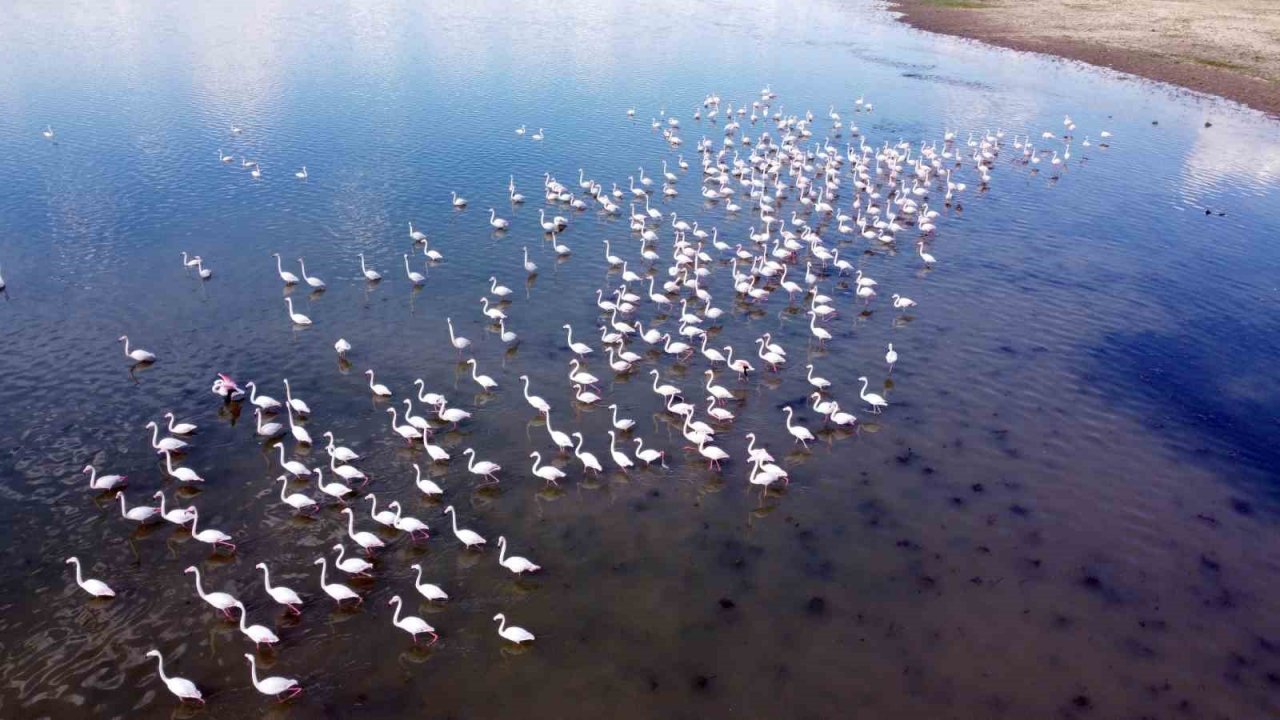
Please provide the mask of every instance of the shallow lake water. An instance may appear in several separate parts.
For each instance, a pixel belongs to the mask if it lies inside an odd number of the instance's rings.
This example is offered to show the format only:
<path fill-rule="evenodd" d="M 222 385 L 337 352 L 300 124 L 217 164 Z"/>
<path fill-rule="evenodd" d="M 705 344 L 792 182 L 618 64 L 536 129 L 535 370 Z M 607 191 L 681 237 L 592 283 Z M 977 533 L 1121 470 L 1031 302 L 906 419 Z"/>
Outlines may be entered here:
<path fill-rule="evenodd" d="M 0 274 L 0 485 L 3 594 L 0 631 L 0 715 L 7 717 L 400 717 L 1263 717 L 1280 715 L 1279 501 L 1280 335 L 1280 125 L 1223 104 L 1101 72 L 910 31 L 864 2 L 604 3 L 474 2 L 7 3 L 0 15 Z M 604 262 L 604 240 L 641 275 L 650 271 L 622 215 L 542 203 L 544 172 L 577 191 L 578 169 L 607 186 L 672 169 L 680 195 L 652 202 L 747 248 L 758 216 L 700 198 L 699 138 L 721 142 L 725 120 L 693 119 L 707 93 L 748 108 L 767 84 L 777 94 L 767 112 L 816 115 L 808 146 L 934 141 L 1003 132 L 987 187 L 967 159 L 955 173 L 969 188 L 947 205 L 936 184 L 927 202 L 941 213 L 925 269 L 908 229 L 887 249 L 811 216 L 826 244 L 880 283 L 869 303 L 854 297 L 854 277 L 829 266 L 819 285 L 838 311 L 825 349 L 811 344 L 801 302 L 780 291 L 758 304 L 736 298 L 728 253 L 717 253 L 705 286 L 724 313 L 711 339 L 749 356 L 765 331 L 790 352 L 782 372 L 716 376 L 740 396 L 716 442 L 733 456 L 720 473 L 706 469 L 651 392 L 650 367 L 702 406 L 705 360 L 648 355 L 632 377 L 615 377 L 601 357 L 595 292 L 623 282 Z M 426 542 L 387 532 L 372 579 L 350 581 L 365 603 L 338 611 L 321 592 L 315 559 L 348 537 L 336 504 L 303 519 L 278 502 L 279 451 L 258 441 L 249 403 L 225 404 L 208 390 L 220 371 L 283 399 L 283 377 L 311 407 L 312 449 L 285 442 L 289 457 L 327 467 L 322 431 L 357 451 L 381 507 L 394 498 L 432 527 Z M 433 438 L 455 456 L 427 472 L 446 492 L 431 500 L 415 489 L 413 465 L 429 463 L 391 431 L 386 410 L 413 393 L 416 377 L 474 418 Z M 171 524 L 138 529 L 79 470 L 128 474 L 131 506 L 162 489 L 239 543 L 217 554 Z M 264 673 L 299 678 L 305 692 L 282 706 L 254 691 L 243 655 L 254 646 L 196 595 L 187 565 L 200 567 L 206 590 L 232 591 L 282 642 L 257 654 Z M 529 452 L 555 453 L 545 425 L 520 395 L 520 374 L 551 404 L 555 429 L 580 432 L 610 470 L 593 479 L 569 456 L 560 488 L 547 489 L 530 471 Z M 168 411 L 200 426 L 181 462 L 208 481 L 184 486 L 167 477 L 142 425 Z M 668 453 L 668 467 L 617 473 L 608 464 L 609 401 L 638 423 L 630 435 Z M 593 345 L 601 407 L 572 403 L 564 322 Z M 831 431 L 807 405 L 806 362 L 835 384 L 830 394 L 861 421 L 857 431 Z M 790 486 L 763 494 L 748 482 L 745 433 L 754 431 L 791 475 Z M 514 290 L 505 311 L 522 342 L 508 350 L 480 312 L 490 275 Z M 145 652 L 161 649 L 168 672 L 196 681 L 209 705 L 178 708 Z M 1079 126 L 1063 166 L 1022 164 L 1014 135 L 1061 152 L 1064 114 Z M 441 634 L 430 648 L 390 624 L 395 594 Z M 448 340 L 451 319 L 498 390 L 481 395 Z M 328 282 L 325 293 L 281 289 L 272 252 Z M 73 554 L 118 593 L 112 601 L 89 601 L 63 560 Z M 257 562 L 306 600 L 293 618 L 263 592 Z M 497 564 L 499 535 L 544 569 L 519 579 Z M 538 224 L 538 209 L 571 218 L 559 238 L 574 254 L 559 261 Z M 445 505 L 490 542 L 483 552 L 464 551 L 449 531 Z M 485 487 L 465 470 L 464 448 L 503 466 L 499 485 Z M 538 636 L 518 650 L 496 636 L 496 612 Z M 115 339 L 125 333 L 160 360 L 132 369 Z M 414 591 L 412 563 L 452 598 L 430 605 Z M 819 436 L 805 452 L 787 434 L 783 406 Z M 406 232 L 413 221 L 445 259 L 428 267 Z M 685 145 L 672 150 L 650 120 L 676 116 Z M 858 399 L 861 375 L 891 404 L 876 416 Z M 668 221 L 659 230 L 658 282 L 665 280 L 674 236 Z M 181 264 L 181 251 L 202 255 L 215 275 L 203 282 Z M 771 120 L 742 120 L 738 136 L 783 135 Z M 645 285 L 632 283 L 643 324 L 656 318 Z M 394 391 L 393 402 L 371 398 L 364 370 Z M 428 279 L 416 291 L 404 277 L 403 252 Z M 302 330 L 289 323 L 283 297 L 315 321 Z M 387 277 L 376 285 L 360 277 L 359 253 Z M 354 500 L 358 529 L 373 530 L 365 500 Z M 491 232 L 488 207 L 512 222 L 508 233 Z M 338 336 L 354 345 L 345 367 L 331 349 Z M 919 307 L 895 312 L 889 294 L 910 295 Z M 883 357 L 891 341 L 901 358 L 891 375 Z M 509 176 L 529 202 L 507 202 Z M 846 126 L 837 136 L 826 113 L 833 105 Z M 240 166 L 242 156 L 260 161 L 261 179 Z M 845 165 L 842 209 L 854 197 Z M 541 269 L 526 278 L 524 247 Z"/>

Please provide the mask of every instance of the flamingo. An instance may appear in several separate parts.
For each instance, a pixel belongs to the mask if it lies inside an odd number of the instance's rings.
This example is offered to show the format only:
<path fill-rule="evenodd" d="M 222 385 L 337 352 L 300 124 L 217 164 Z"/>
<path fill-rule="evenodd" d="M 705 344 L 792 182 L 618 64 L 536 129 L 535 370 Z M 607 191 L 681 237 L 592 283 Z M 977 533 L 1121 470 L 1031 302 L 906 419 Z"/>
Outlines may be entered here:
<path fill-rule="evenodd" d="M 581 450 L 584 440 L 582 433 L 576 432 L 571 435 L 579 440 L 574 450 L 575 455 L 584 466 L 584 471 L 591 471 L 598 474 L 604 470 L 595 455 L 589 452 L 584 452 Z"/>
<path fill-rule="evenodd" d="M 485 392 L 489 392 L 498 387 L 498 383 L 490 376 L 481 374 L 477 374 L 477 364 L 475 358 L 471 358 L 466 362 L 471 366 L 472 378 L 481 388 Z"/>
<path fill-rule="evenodd" d="M 172 455 L 170 451 L 163 451 L 166 461 L 166 468 L 170 476 L 182 482 L 202 482 L 205 480 L 194 471 L 189 468 L 184 467 L 174 468 L 172 464 Z"/>
<path fill-rule="evenodd" d="M 822 377 L 813 375 L 814 368 L 812 364 L 807 364 L 807 380 L 812 386 L 819 390 L 825 390 L 832 384 L 826 379 Z"/>
<path fill-rule="evenodd" d="M 295 312 L 291 296 L 284 299 L 288 308 L 288 314 L 292 322 L 297 325 L 306 326 L 313 324 L 313 322 L 306 314 Z"/>
<path fill-rule="evenodd" d="M 545 415 L 549 413 L 550 407 L 548 403 L 542 398 L 538 396 L 531 396 L 529 393 L 529 379 L 527 375 L 522 375 L 518 378 L 524 383 L 524 396 L 527 402 L 537 411 Z"/>
<path fill-rule="evenodd" d="M 140 523 L 145 523 L 158 516 L 161 510 L 158 507 L 138 505 L 131 509 L 127 508 L 125 494 L 122 492 L 117 495 L 120 502 L 121 514 L 123 518 Z"/>
<path fill-rule="evenodd" d="M 104 582 L 96 579 L 83 579 L 80 562 L 77 557 L 72 556 L 66 559 L 65 563 L 75 565 L 76 577 L 76 584 L 91 595 L 98 598 L 110 598 L 115 596 L 115 592 Z"/>
<path fill-rule="evenodd" d="M 627 472 L 630 468 L 634 466 L 634 462 L 627 455 L 616 448 L 616 436 L 615 431 L 611 430 L 608 433 L 610 437 L 610 454 L 613 461 L 623 472 Z"/>
<path fill-rule="evenodd" d="M 618 418 L 618 408 L 616 404 L 612 404 L 608 406 L 612 413 L 611 422 L 616 429 L 622 432 L 630 431 L 635 425 L 635 420 L 628 418 Z M 656 377 L 655 382 L 656 385 Z"/>
<path fill-rule="evenodd" d="M 866 393 L 869 381 L 866 376 L 862 376 L 857 379 L 862 383 L 862 387 L 860 391 L 860 398 L 865 402 L 872 406 L 873 412 L 877 414 L 881 412 L 882 408 L 887 407 L 888 403 L 881 395 L 874 393 Z"/>
<path fill-rule="evenodd" d="M 281 484 L 280 500 L 298 511 L 305 511 L 318 509 L 317 503 L 306 495 L 299 493 L 287 494 L 288 476 L 282 475 L 275 480 Z"/>
<path fill-rule="evenodd" d="M 427 645 L 432 645 L 438 640 L 438 636 L 433 627 L 419 617 L 413 616 L 400 617 L 402 602 L 400 595 L 395 595 L 387 602 L 396 606 L 393 617 L 393 625 L 411 634 L 415 645 L 417 633 L 429 633 L 432 637 L 432 641 Z"/>
<path fill-rule="evenodd" d="M 410 268 L 407 254 L 402 254 L 407 277 L 414 286 L 420 286 L 425 283 L 426 277 L 422 274 L 411 270 Z"/>
<path fill-rule="evenodd" d="M 123 487 L 127 484 L 127 476 L 113 474 L 109 475 L 97 476 L 95 467 L 87 464 L 81 473 L 90 473 L 89 488 L 96 490 L 111 490 Z"/>
<path fill-rule="evenodd" d="M 198 509 L 193 507 L 190 510 L 192 520 L 191 531 L 191 536 L 195 539 L 201 542 L 212 545 L 215 552 L 219 545 L 224 545 L 230 548 L 233 553 L 236 549 L 236 545 L 231 542 L 231 536 L 219 530 L 213 529 L 198 530 Z"/>
<path fill-rule="evenodd" d="M 468 471 L 475 475 L 485 477 L 495 483 L 499 481 L 495 474 L 501 470 L 501 466 L 495 463 L 488 461 L 475 462 L 475 452 L 472 448 L 468 448 L 462 453 L 468 457 L 468 463 L 467 467 Z"/>
<path fill-rule="evenodd" d="M 193 700 L 203 705 L 204 701 L 201 693 L 194 683 L 184 678 L 175 676 L 171 677 L 165 675 L 163 664 L 163 658 L 159 650 L 153 649 L 146 653 L 147 657 L 157 657 L 159 675 L 168 690 L 182 701 Z"/>
<path fill-rule="evenodd" d="M 389 397 L 393 394 L 386 385 L 375 382 L 375 375 L 373 369 L 368 369 L 365 373 L 369 378 L 369 386 L 374 395 L 381 397 Z"/>
<path fill-rule="evenodd" d="M 458 529 L 455 508 L 451 505 L 446 507 L 444 512 L 451 515 L 453 532 L 458 540 L 463 543 L 467 549 L 485 544 L 486 540 L 477 533 L 468 529 Z"/>
<path fill-rule="evenodd" d="M 175 508 L 172 510 L 167 510 L 165 506 L 165 499 L 163 491 L 157 491 L 152 497 L 160 499 L 159 513 L 168 522 L 178 525 L 184 525 L 192 520 L 191 508 Z"/>
<path fill-rule="evenodd" d="M 316 466 L 313 470 L 317 479 L 317 486 L 321 492 L 337 500 L 341 503 L 345 504 L 345 496 L 352 492 L 351 488 L 341 483 L 335 482 L 329 483 L 325 483 L 323 477 L 322 469 Z"/>
<path fill-rule="evenodd" d="M 558 485 L 558 480 L 562 479 L 566 476 L 564 472 L 551 465 L 548 465 L 540 467 L 541 459 L 541 454 L 535 450 L 529 457 L 534 458 L 532 472 L 536 475 L 552 485 Z"/>
<path fill-rule="evenodd" d="M 789 406 L 783 409 L 787 416 L 786 423 L 787 430 L 795 439 L 807 448 L 807 442 L 814 440 L 814 436 L 807 428 L 797 425 L 792 426 L 792 421 L 794 410 Z"/>
<path fill-rule="evenodd" d="M 322 435 L 327 438 L 328 442 L 326 450 L 330 456 L 342 462 L 347 463 L 354 461 L 360 457 L 357 453 L 344 446 L 336 446 L 334 436 L 332 432 L 327 431 Z"/>
<path fill-rule="evenodd" d="M 517 575 L 536 572 L 542 568 L 533 563 L 526 558 L 518 556 L 506 557 L 507 542 L 504 536 L 500 536 L 498 543 L 500 550 L 499 564 Z"/>
<path fill-rule="evenodd" d="M 385 510 L 378 512 L 376 507 L 377 499 L 375 493 L 370 493 L 363 498 L 367 500 L 371 503 L 370 512 L 370 517 L 376 522 L 388 527 L 394 527 L 396 520 L 396 513 L 390 510 Z"/>
<path fill-rule="evenodd" d="M 366 531 L 360 531 L 358 532 L 354 530 L 354 512 L 349 508 L 343 508 L 342 513 L 348 517 L 348 535 L 352 540 L 363 548 L 367 554 L 371 555 L 373 550 L 385 547 L 385 543 L 374 534 Z"/>
<path fill-rule="evenodd" d="M 226 617 L 230 617 L 229 609 L 239 602 L 236 598 L 228 593 L 222 592 L 204 593 L 202 586 L 201 576 L 199 570 L 196 566 L 189 566 L 183 572 L 189 574 L 194 574 L 197 592 L 200 598 L 217 610 L 221 611 Z"/>
<path fill-rule="evenodd" d="M 431 444 L 429 437 L 430 433 L 428 429 L 423 429 L 422 439 L 426 452 L 433 462 L 447 462 L 451 457 L 449 453 L 439 446 Z"/>
<path fill-rule="evenodd" d="M 931 254 L 924 251 L 924 241 L 917 242 L 919 256 L 925 264 L 927 266 L 931 266 L 937 262 L 935 257 Z"/>
<path fill-rule="evenodd" d="M 395 519 L 392 526 L 403 532 L 409 533 L 412 539 L 417 540 L 417 533 L 422 533 L 424 539 L 429 538 L 429 528 L 427 524 L 416 518 L 402 515 L 402 507 L 399 501 L 393 501 L 388 505 L 395 508 Z"/>
<path fill-rule="evenodd" d="M 422 582 L 422 568 L 420 564 L 414 564 L 409 567 L 417 572 L 417 576 L 415 582 L 415 587 L 424 598 L 431 602 L 448 600 L 448 596 L 446 592 L 437 585 Z"/>
<path fill-rule="evenodd" d="M 124 355 L 138 364 L 146 364 L 154 362 L 157 358 L 154 354 L 141 348 L 137 348 L 131 351 L 129 345 L 130 341 L 127 335 L 123 335 L 118 338 L 118 342 L 124 342 Z"/>
<path fill-rule="evenodd" d="M 368 571 L 374 568 L 373 564 L 363 559 L 357 557 L 345 558 L 345 546 L 340 543 L 334 545 L 332 549 L 338 554 L 335 560 L 335 567 L 344 572 L 352 575 L 367 576 Z"/>
<path fill-rule="evenodd" d="M 324 281 L 320 278 L 316 276 L 310 276 L 305 269 L 305 264 L 303 258 L 299 257 L 298 260 L 303 279 L 313 290 L 322 291 L 327 287 Z"/>
<path fill-rule="evenodd" d="M 296 697 L 303 690 L 297 680 L 278 676 L 270 676 L 259 680 L 256 670 L 256 662 L 253 654 L 245 654 L 245 658 L 249 661 L 251 669 L 251 679 L 255 688 L 264 695 L 278 696 L 284 693 L 289 693 L 286 697 L 280 698 L 280 702 L 284 702 Z"/>
<path fill-rule="evenodd" d="M 271 254 L 277 261 L 277 272 L 281 280 L 288 286 L 296 284 L 299 282 L 298 276 L 288 271 L 284 271 L 282 267 L 282 262 L 280 254 L 279 252 Z"/>
<path fill-rule="evenodd" d="M 307 466 L 300 462 L 286 459 L 285 452 L 283 443 L 276 446 L 279 449 L 280 463 L 285 470 L 295 477 L 310 477 L 311 471 Z"/>
<path fill-rule="evenodd" d="M 168 420 L 168 429 L 171 434 L 176 435 L 189 435 L 197 431 L 197 426 L 190 423 L 175 423 L 175 417 L 173 413 L 165 413 L 164 417 Z"/>
<path fill-rule="evenodd" d="M 523 628 L 515 626 L 507 627 L 505 614 L 500 613 L 494 616 L 493 620 L 500 623 L 498 634 L 504 639 L 516 644 L 520 644 L 536 639 L 534 635 Z"/>
<path fill-rule="evenodd" d="M 269 629 L 261 625 L 255 625 L 247 626 L 247 611 L 243 603 L 237 601 L 233 606 L 239 609 L 241 613 L 239 626 L 242 632 L 259 647 L 263 643 L 270 645 L 279 642 L 279 638 Z"/>
<path fill-rule="evenodd" d="M 286 378 L 282 381 L 286 389 L 286 395 L 287 403 L 293 410 L 301 416 L 309 415 L 311 412 L 309 407 L 301 398 L 294 398 L 291 394 L 291 387 L 288 379 Z"/>
<path fill-rule="evenodd" d="M 580 357 L 585 358 L 585 356 L 592 353 L 593 349 L 584 343 L 580 342 L 574 342 L 572 339 L 572 328 L 570 324 L 565 324 L 561 327 L 567 331 L 567 343 L 570 349 Z"/>
<path fill-rule="evenodd" d="M 720 469 L 720 462 L 730 457 L 727 453 L 718 447 L 713 445 L 708 445 L 709 439 L 705 434 L 700 437 L 700 441 L 697 448 L 700 454 L 709 461 L 709 468 Z"/>
<path fill-rule="evenodd" d="M 652 464 L 656 459 L 665 469 L 665 452 L 653 449 L 645 449 L 643 446 L 643 438 L 635 438 L 634 441 L 637 446 L 635 453 L 636 457 L 648 466 Z"/>
<path fill-rule="evenodd" d="M 362 604 L 363 598 L 347 586 L 339 583 L 327 583 L 326 579 L 327 565 L 326 558 L 320 557 L 312 564 L 317 564 L 321 565 L 321 573 L 320 582 L 322 590 L 334 600 L 339 607 L 344 600 L 355 599 L 358 604 Z"/>
<path fill-rule="evenodd" d="M 418 438 L 420 430 L 411 424 L 399 424 L 397 418 L 397 412 L 394 407 L 386 408 L 386 412 L 391 415 L 391 426 L 394 431 L 409 443 Z M 333 468 L 336 472 L 338 468 Z"/>
<path fill-rule="evenodd" d="M 419 466 L 414 463 L 415 475 L 415 485 L 424 495 L 431 496 L 439 496 L 443 494 L 443 489 L 436 483 L 428 478 L 423 478 Z"/>
<path fill-rule="evenodd" d="M 459 354 L 471 344 L 470 340 L 464 337 L 456 336 L 452 325 L 451 318 L 445 318 L 448 326 L 451 344 L 458 350 Z"/>
<path fill-rule="evenodd" d="M 362 274 L 369 282 L 374 283 L 379 282 L 382 278 L 381 274 L 371 268 L 367 267 L 364 254 L 359 252 L 359 256 Z"/>

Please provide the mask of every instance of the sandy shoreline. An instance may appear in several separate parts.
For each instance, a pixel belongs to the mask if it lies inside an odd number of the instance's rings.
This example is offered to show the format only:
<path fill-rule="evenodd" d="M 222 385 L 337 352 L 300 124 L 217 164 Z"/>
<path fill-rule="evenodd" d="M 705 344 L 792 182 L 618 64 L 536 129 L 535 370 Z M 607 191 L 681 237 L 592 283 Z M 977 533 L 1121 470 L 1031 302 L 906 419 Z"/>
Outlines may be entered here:
<path fill-rule="evenodd" d="M 1210 2 L 1182 0 L 1131 0 L 1119 6 L 1112 0 L 891 0 L 890 8 L 902 13 L 904 22 L 924 30 L 973 39 L 1013 49 L 1050 54 L 1106 67 L 1230 99 L 1270 114 L 1280 116 L 1280 26 L 1280 4 L 1271 0 L 1214 0 Z"/>

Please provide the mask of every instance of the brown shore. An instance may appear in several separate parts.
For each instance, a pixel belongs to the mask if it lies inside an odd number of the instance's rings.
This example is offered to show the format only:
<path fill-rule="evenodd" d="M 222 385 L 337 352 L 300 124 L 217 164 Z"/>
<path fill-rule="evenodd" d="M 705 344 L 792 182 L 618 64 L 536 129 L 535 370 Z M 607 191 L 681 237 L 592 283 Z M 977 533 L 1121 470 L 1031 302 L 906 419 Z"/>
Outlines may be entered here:
<path fill-rule="evenodd" d="M 1055 55 L 1148 78 L 1223 97 L 1280 117 L 1280 0 L 1131 0 L 1121 3 L 1110 0 L 891 0 L 890 7 L 902 13 L 905 23 L 923 30 L 978 40 L 1011 49 Z"/>

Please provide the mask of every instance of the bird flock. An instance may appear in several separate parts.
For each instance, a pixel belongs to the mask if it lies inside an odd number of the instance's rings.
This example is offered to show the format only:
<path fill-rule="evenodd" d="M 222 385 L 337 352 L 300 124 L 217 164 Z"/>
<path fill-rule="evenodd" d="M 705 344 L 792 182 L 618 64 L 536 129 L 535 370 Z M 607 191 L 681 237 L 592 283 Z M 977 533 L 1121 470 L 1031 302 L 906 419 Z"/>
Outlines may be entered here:
<path fill-rule="evenodd" d="M 417 378 L 413 390 L 393 389 L 366 369 L 368 393 L 386 406 L 391 436 L 422 454 L 422 462 L 445 470 L 441 486 L 413 462 L 413 488 L 433 502 L 455 495 L 461 486 L 496 485 L 529 475 L 549 487 L 602 472 L 665 474 L 672 465 L 704 463 L 715 474 L 740 466 L 747 485 L 775 494 L 791 482 L 791 473 L 753 432 L 738 435 L 733 426 L 758 377 L 797 372 L 799 349 L 763 332 L 747 348 L 711 344 L 715 329 L 765 309 L 804 318 L 812 348 L 855 342 L 837 327 L 841 312 L 868 311 L 884 291 L 866 265 L 894 261 L 917 263 L 922 271 L 945 267 L 938 227 L 967 190 L 963 175 L 985 189 L 1002 166 L 1047 163 L 1059 174 L 1070 158 L 1075 126 L 1067 116 L 1063 133 L 1042 132 L 1039 150 L 1025 133 L 1006 140 L 1002 129 L 960 136 L 948 128 L 938 139 L 873 144 L 831 106 L 825 114 L 788 113 L 767 86 L 754 98 L 736 105 L 710 93 L 694 108 L 693 119 L 709 134 L 694 142 L 693 164 L 684 158 L 681 123 L 664 109 L 646 131 L 625 111 L 641 143 L 650 134 L 662 154 L 659 173 L 647 173 L 642 166 L 624 180 L 596 181 L 581 170 L 567 185 L 545 172 L 537 224 L 510 221 L 488 207 L 488 224 L 494 233 L 538 235 L 559 259 L 575 253 L 565 242 L 583 212 L 626 218 L 631 236 L 606 238 L 588 261 L 602 264 L 612 285 L 594 290 L 599 322 L 586 330 L 565 322 L 562 337 L 535 339 L 555 346 L 564 364 L 563 387 L 535 388 L 526 373 L 515 388 L 490 376 L 450 317 L 434 330 L 442 344 L 446 338 L 482 396 L 517 392 L 546 429 L 544 443 L 528 448 L 529 467 L 507 468 L 483 457 L 484 448 L 466 447 L 459 458 L 433 439 L 476 421 L 481 405 L 462 407 Z M 349 555 L 343 542 L 313 560 L 319 570 L 312 588 L 297 590 L 274 583 L 266 560 L 256 563 L 263 593 L 286 614 L 297 615 L 326 598 L 338 607 L 363 606 L 365 596 L 342 581 L 344 576 L 401 582 L 376 559 L 392 542 L 436 542 L 427 521 L 404 513 L 403 499 L 370 491 L 371 478 L 358 467 L 362 457 L 327 431 L 321 435 L 328 462 L 312 465 L 291 458 L 285 442 L 304 447 L 316 444 L 307 426 L 321 417 L 280 377 L 281 401 L 257 385 L 219 372 L 210 389 L 220 402 L 252 406 L 256 442 L 277 443 L 279 503 L 289 511 L 319 518 L 338 507 L 333 523 L 359 551 Z M 812 394 L 777 411 L 775 422 L 801 452 L 820 438 L 856 432 L 860 414 L 881 414 L 892 405 L 864 373 L 856 399 L 838 398 L 841 388 L 808 362 L 802 369 Z M 163 489 L 152 494 L 158 505 L 127 504 L 128 478 L 86 466 L 90 490 L 117 494 L 121 517 L 131 523 L 168 523 L 185 529 L 214 553 L 237 553 L 235 537 L 202 524 L 198 506 L 168 507 Z M 653 404 L 687 442 L 680 450 L 640 436 L 636 420 L 623 416 L 603 377 L 647 374 Z M 527 341 L 508 328 L 518 307 L 500 275 L 539 272 L 528 244 L 521 244 L 521 267 L 494 265 L 478 300 L 480 319 L 508 346 Z M 170 413 L 143 426 L 166 474 L 179 483 L 207 482 L 194 468 L 177 465 L 192 450 L 198 427 Z M 199 598 L 238 627 L 256 649 L 282 642 L 275 628 L 250 622 L 245 600 L 222 591 L 206 592 L 199 567 L 185 567 Z M 408 238 L 426 260 L 420 273 L 401 252 L 407 282 L 420 287 L 433 267 L 448 270 L 444 256 L 410 220 Z M 607 406 L 608 430 L 568 430 L 564 409 L 546 398 L 567 398 L 571 407 Z M 297 679 L 258 676 L 254 653 L 245 653 L 252 685 L 260 692 L 287 702 L 303 690 Z M 447 504 L 439 518 L 466 552 L 483 552 L 489 541 Z M 439 632 L 420 617 L 404 614 L 402 596 L 395 594 L 385 620 L 411 636 L 437 642 Z M 446 603 L 451 597 L 415 563 L 399 573 L 428 603 Z M 704 203 L 697 219 L 653 207 L 694 184 Z M 149 651 L 168 690 L 182 701 L 205 702 L 195 682 L 166 675 L 162 653 Z M 504 533 L 497 538 L 498 565 L 516 576 L 541 571 L 540 564 L 513 554 Z M 300 275 L 286 269 L 277 251 L 274 271 L 286 287 L 304 283 L 318 293 L 328 287 L 297 258 Z M 500 613 L 492 617 L 502 641 L 529 644 L 535 636 Z M 84 578 L 78 557 L 70 557 L 77 585 L 94 598 L 116 597 L 106 581 Z M 737 239 L 721 233 L 717 221 L 751 217 L 751 230 Z M 684 388 L 671 381 L 670 367 L 695 368 L 702 381 Z M 157 356 L 118 337 L 131 363 L 155 364 Z M 897 291 L 890 296 L 895 319 L 920 307 L 917 301 Z M 205 281 L 213 277 L 200 255 L 183 253 L 182 264 Z M 384 278 L 362 254 L 355 256 L 364 282 L 380 283 Z M 286 294 L 288 319 L 293 326 L 325 325 L 297 311 Z M 332 346 L 343 364 L 358 350 L 341 337 Z M 506 188 L 514 212 L 525 201 L 511 176 Z M 891 343 L 883 355 L 888 374 L 903 358 Z M 451 208 L 464 213 L 469 201 L 452 191 Z M 874 106 L 859 97 L 851 112 L 869 114 Z M 243 158 L 242 166 L 260 178 L 259 164 Z M 819 420 L 806 422 L 796 410 L 812 411 Z M 221 164 L 234 161 L 218 149 Z M 544 140 L 542 127 L 529 139 Z"/>

